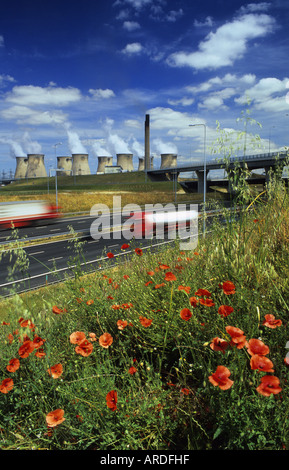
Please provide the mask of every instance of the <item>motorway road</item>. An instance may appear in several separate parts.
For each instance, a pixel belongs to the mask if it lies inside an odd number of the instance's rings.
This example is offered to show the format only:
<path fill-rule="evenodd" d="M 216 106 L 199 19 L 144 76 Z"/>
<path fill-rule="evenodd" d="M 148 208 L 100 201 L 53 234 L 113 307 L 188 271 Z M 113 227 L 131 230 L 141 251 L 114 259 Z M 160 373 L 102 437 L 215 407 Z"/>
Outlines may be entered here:
<path fill-rule="evenodd" d="M 37 244 L 30 243 L 25 249 L 29 262 L 29 270 L 18 269 L 13 275 L 13 281 L 8 278 L 9 269 L 14 265 L 17 256 L 12 256 L 12 260 L 9 259 L 9 251 L 2 253 L 2 258 L 0 262 L 0 296 L 8 296 L 14 293 L 32 289 L 62 280 L 67 276 L 73 275 L 73 270 L 70 266 L 75 263 L 75 252 L 71 241 L 47 239 Z M 162 244 L 173 243 L 166 235 L 163 239 L 135 240 L 132 244 L 133 250 L 121 250 L 121 246 L 125 243 L 131 243 L 123 237 L 121 230 L 121 224 L 113 224 L 112 216 L 108 215 L 109 225 L 115 232 L 110 234 L 110 239 L 101 238 L 97 240 L 92 238 L 90 234 L 91 223 L 97 218 L 83 215 L 78 217 L 63 218 L 52 224 L 23 228 L 19 230 L 19 238 L 37 238 L 70 233 L 68 225 L 73 227 L 74 231 L 81 234 L 80 241 L 84 241 L 83 248 L 83 258 L 80 259 L 83 272 L 94 271 L 114 262 L 119 262 L 124 259 L 125 254 L 131 253 L 139 245 L 143 250 L 149 247 L 154 250 Z M 0 236 L 0 244 L 6 240 L 11 231 L 1 231 Z M 107 252 L 111 252 L 116 256 L 112 259 L 107 259 Z M 120 219 L 122 224 L 125 220 L 125 216 Z"/>
<path fill-rule="evenodd" d="M 9 269 L 13 266 L 16 260 L 16 256 L 12 255 L 11 261 L 9 251 L 7 251 L 2 254 L 0 274 L 0 296 L 8 296 L 13 293 L 36 288 L 55 282 L 63 280 L 66 276 L 73 275 L 73 270 L 70 266 L 75 264 L 75 258 L 76 252 L 74 248 L 73 243 L 66 240 L 50 241 L 45 240 L 43 243 L 32 244 L 24 249 L 29 261 L 29 270 L 18 270 L 13 274 L 13 278 L 11 281 L 8 276 Z M 121 250 L 121 246 L 125 243 L 130 243 L 124 238 L 120 229 L 114 227 L 114 233 L 110 233 L 110 239 L 100 238 L 98 240 L 94 239 L 90 236 L 90 225 L 95 218 L 87 217 L 81 217 L 68 220 L 63 220 L 59 221 L 55 224 L 41 227 L 31 227 L 20 230 L 20 237 L 26 235 L 30 237 L 36 237 L 35 233 L 43 235 L 68 232 L 66 225 L 71 224 L 76 232 L 87 233 L 78 239 L 84 243 L 82 249 L 82 255 L 79 259 L 82 264 L 82 270 L 86 272 L 105 267 L 108 263 L 121 262 L 125 256 L 133 252 L 136 247 L 156 249 L 162 244 L 173 243 L 169 240 L 167 235 L 162 239 L 153 238 L 152 240 L 134 240 L 131 244 L 131 249 L 125 250 Z M 107 257 L 107 252 L 112 252 L 115 256 L 112 260 Z"/>

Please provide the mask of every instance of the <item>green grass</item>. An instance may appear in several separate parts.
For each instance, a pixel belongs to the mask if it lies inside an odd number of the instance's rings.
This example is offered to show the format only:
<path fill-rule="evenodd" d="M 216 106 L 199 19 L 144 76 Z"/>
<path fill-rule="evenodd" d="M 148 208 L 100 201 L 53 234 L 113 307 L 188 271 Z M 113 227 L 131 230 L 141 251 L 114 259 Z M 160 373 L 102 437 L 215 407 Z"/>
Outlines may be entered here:
<path fill-rule="evenodd" d="M 162 182 L 152 182 L 148 177 L 146 181 L 145 173 L 136 171 L 134 172 L 126 172 L 119 174 L 88 175 L 68 176 L 57 176 L 57 183 L 59 190 L 72 191 L 101 191 L 105 190 L 112 191 L 122 190 L 129 191 L 150 191 L 154 190 L 165 191 L 172 191 L 173 183 L 168 181 Z M 55 176 L 48 178 L 40 178 L 28 180 L 19 180 L 10 185 L 1 188 L 1 193 L 6 194 L 15 194 L 19 192 L 47 192 L 49 180 L 49 190 L 55 190 Z"/>
<path fill-rule="evenodd" d="M 13 388 L 6 393 L 0 393 L 0 445 L 2 449 L 97 450 L 192 450 L 196 449 L 241 450 L 276 450 L 289 449 L 289 402 L 288 367 L 285 363 L 289 306 L 289 239 L 289 193 L 278 183 L 268 189 L 265 199 L 258 198 L 235 221 L 225 212 L 226 226 L 216 223 L 206 238 L 201 238 L 195 252 L 180 251 L 178 243 L 155 253 L 144 249 L 142 255 L 124 256 L 122 265 L 115 269 L 112 265 L 86 276 L 77 270 L 74 277 L 61 285 L 43 289 L 2 301 L 0 315 L 0 385 L 4 379 L 13 379 Z M 247 341 L 258 338 L 270 348 L 266 356 L 272 361 L 274 372 L 252 370 L 247 344 L 239 348 L 230 343 L 224 352 L 212 350 L 211 345 L 215 337 L 231 342 L 227 326 L 241 329 Z M 256 391 L 265 375 L 278 377 L 282 391 L 266 396 Z M 233 384 L 224 391 L 209 380 L 219 366 L 226 366 Z M 31 350 L 27 357 L 21 357 L 19 349 L 25 340 L 29 346 L 35 335 L 45 341 L 40 347 L 46 355 L 41 358 L 34 356 L 38 349 Z M 73 332 L 83 332 L 92 351 L 84 357 L 70 339 Z M 48 412 L 63 409 L 65 421 L 49 429 L 46 420 Z M 273 329 L 265 325 L 265 316 L 270 314 L 281 320 L 281 325 Z M 46 370 L 60 363 L 64 370 L 58 378 L 53 378 Z M 208 289 L 213 306 L 204 305 L 206 297 L 197 295 L 198 289 Z M 117 395 L 116 409 L 108 407 L 107 396 L 113 390 Z M 20 367 L 13 373 L 6 368 L 12 358 L 19 359 Z M 235 286 L 234 294 L 225 293 L 221 285 L 230 280 Z M 219 314 L 220 305 L 232 306 L 234 311 L 225 317 Z M 100 339 L 104 333 L 109 333 L 113 341 L 106 349 Z M 128 321 L 124 329 L 118 329 L 118 320 Z M 31 321 L 30 325 L 21 326 L 20 318 Z M 183 319 L 180 312 L 188 308 L 189 315 Z M 57 306 L 62 312 L 54 314 L 53 306 Z M 144 326 L 141 317 L 152 320 Z M 166 278 L 168 272 L 174 273 L 175 278 Z M 81 243 L 77 249 L 81 257 Z M 192 296 L 198 300 L 195 306 Z"/>

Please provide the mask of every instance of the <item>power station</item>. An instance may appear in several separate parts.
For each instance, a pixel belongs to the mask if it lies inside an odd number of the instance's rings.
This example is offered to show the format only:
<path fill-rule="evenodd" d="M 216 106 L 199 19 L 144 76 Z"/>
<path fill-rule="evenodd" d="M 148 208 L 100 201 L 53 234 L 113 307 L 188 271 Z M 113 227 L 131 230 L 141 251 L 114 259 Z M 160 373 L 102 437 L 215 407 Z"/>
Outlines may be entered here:
<path fill-rule="evenodd" d="M 144 136 L 144 156 L 138 158 L 138 169 L 134 169 L 132 153 L 116 153 L 116 165 L 113 164 L 113 156 L 98 156 L 98 167 L 96 173 L 97 174 L 138 171 L 148 171 L 153 169 L 153 165 L 154 157 L 150 155 L 150 117 L 147 113 L 145 117 Z M 16 167 L 14 179 L 32 178 L 43 177 L 47 177 L 47 172 L 45 167 L 43 154 L 29 154 L 25 156 L 16 157 Z M 89 163 L 89 155 L 84 153 L 74 153 L 70 156 L 57 156 L 57 164 L 58 174 L 63 176 L 68 175 L 76 176 L 81 175 L 91 175 Z M 177 167 L 177 155 L 173 154 L 161 154 L 161 164 L 160 169 L 169 168 Z"/>

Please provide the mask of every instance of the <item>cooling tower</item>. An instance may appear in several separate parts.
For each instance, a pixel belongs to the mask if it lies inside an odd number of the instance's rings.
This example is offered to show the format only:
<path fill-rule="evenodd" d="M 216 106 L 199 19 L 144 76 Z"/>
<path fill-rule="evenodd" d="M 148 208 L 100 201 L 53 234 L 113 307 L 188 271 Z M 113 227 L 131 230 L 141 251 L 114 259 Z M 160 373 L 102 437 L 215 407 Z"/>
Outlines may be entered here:
<path fill-rule="evenodd" d="M 113 160 L 113 158 L 112 157 L 104 156 L 98 156 L 98 166 L 97 173 L 104 173 L 105 171 L 105 166 L 112 166 Z"/>
<path fill-rule="evenodd" d="M 58 174 L 62 176 L 67 175 L 71 175 L 72 165 L 72 157 L 64 156 L 60 156 L 58 157 L 57 158 L 57 167 L 58 169 L 62 169 L 63 167 L 63 171 L 58 173 Z"/>
<path fill-rule="evenodd" d="M 161 154 L 161 169 L 177 167 L 177 155 L 173 154 Z"/>
<path fill-rule="evenodd" d="M 139 158 L 138 172 L 139 171 L 144 171 L 145 167 L 145 163 L 144 158 Z"/>
<path fill-rule="evenodd" d="M 16 168 L 14 177 L 15 179 L 20 178 L 25 178 L 27 170 L 28 158 L 26 157 L 16 157 Z"/>
<path fill-rule="evenodd" d="M 122 170 L 125 171 L 132 171 L 134 170 L 133 165 L 132 158 L 133 160 L 133 154 L 117 154 L 117 165 L 122 167 Z"/>
<path fill-rule="evenodd" d="M 27 169 L 26 174 L 26 178 L 43 177 L 47 177 L 47 174 L 44 163 L 44 155 L 40 154 L 29 154 L 28 157 Z"/>
<path fill-rule="evenodd" d="M 73 162 L 72 160 L 72 165 L 73 175 L 89 175 L 91 174 L 88 162 L 88 154 L 73 154 L 72 156 Z"/>
<path fill-rule="evenodd" d="M 145 158 L 139 158 L 138 172 L 139 171 L 144 171 L 145 169 Z M 151 157 L 150 160 L 150 169 L 153 169 L 153 158 L 155 157 Z"/>

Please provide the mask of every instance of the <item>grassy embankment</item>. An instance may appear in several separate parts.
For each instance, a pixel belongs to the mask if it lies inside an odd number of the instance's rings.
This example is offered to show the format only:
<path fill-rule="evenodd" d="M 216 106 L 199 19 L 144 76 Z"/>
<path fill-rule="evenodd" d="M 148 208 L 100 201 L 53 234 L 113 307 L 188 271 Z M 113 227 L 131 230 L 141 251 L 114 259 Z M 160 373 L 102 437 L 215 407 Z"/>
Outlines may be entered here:
<path fill-rule="evenodd" d="M 112 207 L 114 195 L 120 195 L 122 199 L 122 206 L 131 203 L 140 205 L 149 204 L 160 203 L 164 204 L 175 201 L 174 187 L 172 182 L 153 182 L 146 180 L 144 172 L 133 172 L 114 175 L 92 175 L 72 177 L 68 176 L 58 176 L 57 182 L 58 194 L 58 203 L 63 213 L 80 212 L 89 212 L 93 205 L 99 203 Z M 56 200 L 55 189 L 55 177 L 49 178 L 49 193 L 48 190 L 48 178 L 40 178 L 27 181 L 18 181 L 10 185 L 1 188 L 0 195 L 0 202 L 5 201 L 37 199 L 45 199 L 54 204 Z M 184 193 L 180 185 L 178 185 L 177 191 L 177 202 L 182 202 L 187 201 L 193 203 L 202 201 L 202 196 L 196 193 L 188 194 Z M 221 192 L 213 192 L 208 194 L 208 200 L 217 201 L 226 199 L 227 195 Z"/>
<path fill-rule="evenodd" d="M 77 271 L 74 278 L 59 286 L 16 297 L 0 305 L 0 446 L 4 449 L 85 449 L 124 450 L 225 449 L 274 450 L 289 449 L 289 401 L 288 366 L 284 361 L 287 352 L 289 303 L 289 242 L 289 193 L 277 182 L 268 189 L 265 202 L 259 197 L 237 222 L 224 212 L 228 224 L 221 226 L 216 224 L 212 235 L 202 238 L 194 251 L 180 251 L 178 244 L 155 253 L 134 251 L 119 268 L 108 268 L 84 277 Z"/>

